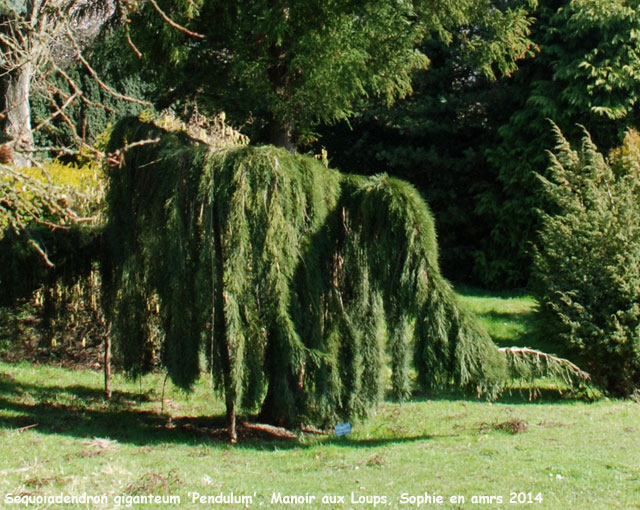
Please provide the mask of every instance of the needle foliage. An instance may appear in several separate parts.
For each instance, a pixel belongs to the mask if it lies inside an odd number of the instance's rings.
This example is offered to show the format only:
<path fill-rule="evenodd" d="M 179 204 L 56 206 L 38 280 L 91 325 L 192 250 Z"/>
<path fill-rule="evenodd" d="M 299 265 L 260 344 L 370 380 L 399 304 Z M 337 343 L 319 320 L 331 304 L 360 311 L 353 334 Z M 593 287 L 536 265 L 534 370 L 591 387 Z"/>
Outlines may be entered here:
<path fill-rule="evenodd" d="M 551 207 L 541 215 L 542 225 L 534 257 L 534 291 L 539 301 L 549 337 L 554 339 L 590 370 L 599 386 L 616 396 L 630 396 L 640 388 L 640 231 L 638 220 L 640 213 L 640 135 L 632 129 L 628 132 L 622 147 L 611 151 L 607 159 L 585 131 L 580 148 L 574 149 L 556 126 L 557 145 L 551 159 L 550 179 L 540 178 Z"/>
<path fill-rule="evenodd" d="M 174 382 L 188 389 L 200 374 L 200 360 L 206 356 L 216 387 L 224 394 L 230 420 L 237 414 L 260 412 L 267 421 L 290 425 L 302 423 L 326 425 L 366 415 L 378 404 L 388 380 L 384 376 L 389 365 L 393 392 L 400 400 L 409 396 L 414 376 L 424 389 L 453 384 L 494 396 L 508 374 L 505 359 L 470 313 L 461 308 L 451 287 L 440 274 L 434 221 L 428 207 L 411 184 L 383 175 L 368 177 L 340 174 L 314 159 L 268 146 L 217 150 L 177 132 L 169 133 L 135 119 L 124 119 L 113 129 L 112 148 L 159 137 L 159 144 L 139 145 L 126 152 L 122 166 L 110 169 L 108 243 L 110 250 L 104 264 L 105 303 L 116 342 L 130 371 L 140 371 L 149 313 L 159 313 L 164 335 L 163 362 Z M 158 303 L 158 310 L 150 310 L 150 303 Z"/>

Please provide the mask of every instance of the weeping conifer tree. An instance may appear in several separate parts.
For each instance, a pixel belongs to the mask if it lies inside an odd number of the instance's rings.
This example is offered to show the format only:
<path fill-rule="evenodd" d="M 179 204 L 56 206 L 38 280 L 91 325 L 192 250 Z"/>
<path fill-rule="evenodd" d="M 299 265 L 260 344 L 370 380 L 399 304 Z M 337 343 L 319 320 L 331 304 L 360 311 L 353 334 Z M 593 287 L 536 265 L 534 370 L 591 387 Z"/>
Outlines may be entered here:
<path fill-rule="evenodd" d="M 428 208 L 413 186 L 384 175 L 369 177 L 339 174 L 312 158 L 269 147 L 241 147 L 217 150 L 182 133 L 164 131 L 135 119 L 124 119 L 113 129 L 111 150 L 142 140 L 160 138 L 159 144 L 137 146 L 125 152 L 122 166 L 110 169 L 108 242 L 109 250 L 104 262 L 105 308 L 112 323 L 112 333 L 129 372 L 139 373 L 145 349 L 150 303 L 159 303 L 159 317 L 164 331 L 163 362 L 173 382 L 188 389 L 200 374 L 199 358 L 204 350 L 216 386 L 225 397 L 230 435 L 234 439 L 236 414 L 258 412 L 270 423 L 326 425 L 366 415 L 379 403 L 384 387 L 383 370 L 390 359 L 392 389 L 399 399 L 407 398 L 411 390 L 410 372 L 414 368 L 421 387 L 432 388 L 453 384 L 494 396 L 509 374 L 507 360 L 472 316 L 458 305 L 452 289 L 440 274 L 434 221 Z"/>

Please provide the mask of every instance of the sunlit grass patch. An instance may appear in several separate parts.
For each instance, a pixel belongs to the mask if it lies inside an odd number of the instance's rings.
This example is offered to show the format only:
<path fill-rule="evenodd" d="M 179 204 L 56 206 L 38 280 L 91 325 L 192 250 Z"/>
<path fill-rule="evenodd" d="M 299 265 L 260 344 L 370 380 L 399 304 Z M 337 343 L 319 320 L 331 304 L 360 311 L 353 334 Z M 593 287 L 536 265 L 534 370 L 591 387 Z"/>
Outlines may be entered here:
<path fill-rule="evenodd" d="M 450 395 L 422 396 L 404 404 L 385 402 L 368 421 L 353 423 L 353 433 L 344 437 L 299 432 L 296 439 L 250 438 L 231 446 L 224 435 L 210 433 L 224 422 L 224 405 L 212 390 L 207 376 L 201 378 L 190 395 L 166 383 L 162 402 L 164 374 L 153 374 L 132 382 L 117 374 L 113 381 L 114 398 L 108 403 L 102 399 L 102 374 L 98 371 L 67 369 L 33 365 L 0 363 L 0 502 L 8 494 L 70 494 L 107 495 L 110 505 L 91 508 L 113 508 L 116 496 L 127 502 L 148 495 L 181 497 L 180 509 L 202 508 L 192 495 L 250 496 L 254 501 L 250 508 L 281 509 L 313 508 L 317 506 L 273 503 L 273 495 L 314 495 L 322 508 L 370 508 L 349 503 L 351 497 L 385 496 L 389 510 L 411 508 L 400 498 L 430 494 L 466 496 L 466 503 L 458 508 L 468 508 L 473 495 L 501 495 L 501 504 L 473 504 L 472 508 L 501 510 L 517 508 L 509 502 L 512 493 L 540 494 L 544 502 L 527 505 L 545 510 L 637 508 L 640 467 L 637 462 L 637 446 L 640 441 L 640 405 L 633 401 L 603 401 L 588 403 L 572 400 L 527 400 L 516 395 L 496 403 Z M 320 504 L 321 496 L 344 496 L 345 504 Z M 167 508 L 161 504 L 149 504 L 143 508 Z M 72 508 L 54 504 L 47 508 Z M 442 508 L 456 508 L 447 502 Z"/>

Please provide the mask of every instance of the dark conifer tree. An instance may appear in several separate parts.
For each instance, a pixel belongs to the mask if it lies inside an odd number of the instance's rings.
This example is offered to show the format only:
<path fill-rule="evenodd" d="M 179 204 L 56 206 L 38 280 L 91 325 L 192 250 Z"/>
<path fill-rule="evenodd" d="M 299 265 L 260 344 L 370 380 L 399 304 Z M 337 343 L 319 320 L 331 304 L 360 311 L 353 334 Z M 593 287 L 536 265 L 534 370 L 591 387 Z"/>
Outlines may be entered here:
<path fill-rule="evenodd" d="M 173 381 L 188 388 L 199 375 L 199 353 L 205 349 L 216 384 L 225 397 L 231 437 L 235 436 L 236 414 L 260 411 L 270 422 L 292 425 L 302 423 L 325 424 L 366 415 L 378 402 L 384 387 L 382 372 L 385 356 L 390 356 L 393 391 L 400 400 L 408 397 L 412 387 L 409 369 L 414 368 L 423 387 L 432 388 L 453 384 L 494 396 L 507 377 L 507 361 L 473 317 L 459 307 L 454 292 L 440 274 L 435 229 L 429 208 L 410 184 L 381 174 L 370 178 L 337 173 L 311 158 L 271 147 L 243 147 L 219 150 L 181 134 L 163 132 L 154 126 L 131 118 L 115 126 L 111 149 L 159 137 L 159 144 L 139 145 L 126 152 L 122 166 L 110 169 L 108 243 L 110 247 L 104 266 L 106 290 L 104 303 L 113 323 L 113 333 L 130 371 L 138 370 L 145 340 L 144 325 L 150 299 L 157 299 L 165 337 L 163 361 Z"/>

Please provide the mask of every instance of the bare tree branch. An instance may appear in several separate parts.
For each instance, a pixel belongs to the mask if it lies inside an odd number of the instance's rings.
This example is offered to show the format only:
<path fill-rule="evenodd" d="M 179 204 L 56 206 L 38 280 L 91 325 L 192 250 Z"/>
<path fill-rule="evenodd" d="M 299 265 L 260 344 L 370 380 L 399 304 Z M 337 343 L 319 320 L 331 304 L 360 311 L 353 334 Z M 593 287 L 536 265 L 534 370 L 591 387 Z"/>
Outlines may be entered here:
<path fill-rule="evenodd" d="M 135 45 L 131 39 L 130 34 L 129 26 L 127 24 L 125 30 L 127 42 L 128 44 L 134 52 L 138 59 L 142 59 L 142 54 L 139 50 Z"/>
<path fill-rule="evenodd" d="M 191 31 L 172 20 L 158 5 L 155 0 L 148 0 L 154 8 L 163 19 L 166 22 L 175 29 L 185 33 L 193 37 L 204 39 L 205 37 L 204 35 Z"/>
<path fill-rule="evenodd" d="M 79 45 L 74 36 L 68 23 L 65 21 L 67 35 L 76 52 L 76 57 L 83 65 L 98 85 L 114 97 L 125 101 L 139 104 L 145 106 L 150 106 L 151 104 L 147 101 L 139 100 L 139 99 L 124 95 L 119 93 L 104 83 L 100 78 L 98 74 L 84 57 Z"/>

